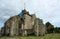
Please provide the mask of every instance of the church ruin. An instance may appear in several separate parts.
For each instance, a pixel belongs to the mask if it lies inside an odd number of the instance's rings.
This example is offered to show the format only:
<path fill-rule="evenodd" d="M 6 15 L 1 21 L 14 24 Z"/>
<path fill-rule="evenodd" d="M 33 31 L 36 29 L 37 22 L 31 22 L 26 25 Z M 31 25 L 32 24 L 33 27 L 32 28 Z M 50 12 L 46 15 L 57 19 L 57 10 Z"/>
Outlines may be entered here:
<path fill-rule="evenodd" d="M 43 23 L 43 20 L 38 18 L 37 19 L 35 14 L 29 14 L 29 12 L 28 11 L 24 9 L 25 10 L 21 10 L 23 11 L 18 15 L 10 17 L 4 24 L 3 28 L 1 30 L 1 34 L 7 36 L 7 35 L 10 36 L 23 36 L 34 35 L 39 36 L 40 35 L 44 35 L 45 33 L 45 27 Z"/>

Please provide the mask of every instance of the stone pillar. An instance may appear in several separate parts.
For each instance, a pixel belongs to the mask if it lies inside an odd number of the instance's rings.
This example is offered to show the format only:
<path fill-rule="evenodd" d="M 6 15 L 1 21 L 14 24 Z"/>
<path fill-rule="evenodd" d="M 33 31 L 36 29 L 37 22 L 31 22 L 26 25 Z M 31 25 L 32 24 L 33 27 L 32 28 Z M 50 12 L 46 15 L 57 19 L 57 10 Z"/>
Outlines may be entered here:
<path fill-rule="evenodd" d="M 22 36 L 24 36 L 24 29 L 22 32 Z"/>
<path fill-rule="evenodd" d="M 11 27 L 10 36 L 13 36 L 14 35 L 13 31 L 13 27 L 12 29 Z"/>
<path fill-rule="evenodd" d="M 14 22 L 12 22 L 10 34 L 10 36 L 14 36 L 15 32 L 14 31 Z"/>
<path fill-rule="evenodd" d="M 27 36 L 27 30 L 23 30 L 22 36 Z"/>
<path fill-rule="evenodd" d="M 27 36 L 27 30 L 25 30 L 25 36 Z"/>
<path fill-rule="evenodd" d="M 21 29 L 22 27 L 22 36 L 24 36 L 24 26 L 23 23 Z"/>
<path fill-rule="evenodd" d="M 37 36 L 39 36 L 39 30 L 38 19 L 37 22 Z"/>

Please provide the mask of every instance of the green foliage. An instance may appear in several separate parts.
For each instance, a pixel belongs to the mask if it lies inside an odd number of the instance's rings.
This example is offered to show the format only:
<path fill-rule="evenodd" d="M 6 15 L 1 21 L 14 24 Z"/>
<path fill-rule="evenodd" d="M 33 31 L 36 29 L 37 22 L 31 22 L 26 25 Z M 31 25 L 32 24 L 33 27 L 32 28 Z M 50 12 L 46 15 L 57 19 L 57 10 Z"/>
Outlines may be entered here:
<path fill-rule="evenodd" d="M 55 27 L 54 30 L 55 33 L 60 33 L 60 27 Z"/>
<path fill-rule="evenodd" d="M 55 27 L 54 29 L 54 26 L 49 22 L 48 22 L 45 24 L 47 33 L 53 33 L 54 30 L 54 33 L 60 33 L 60 27 Z"/>
<path fill-rule="evenodd" d="M 54 27 L 50 22 L 48 22 L 45 24 L 47 33 L 53 33 Z"/>

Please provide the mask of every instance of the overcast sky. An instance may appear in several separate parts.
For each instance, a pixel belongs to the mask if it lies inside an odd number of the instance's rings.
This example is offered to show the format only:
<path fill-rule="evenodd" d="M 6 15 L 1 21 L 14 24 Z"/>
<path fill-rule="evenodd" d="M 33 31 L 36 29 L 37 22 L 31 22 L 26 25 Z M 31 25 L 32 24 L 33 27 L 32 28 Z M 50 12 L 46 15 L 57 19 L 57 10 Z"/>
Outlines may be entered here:
<path fill-rule="evenodd" d="M 24 2 L 26 2 L 26 6 L 25 4 L 26 10 L 30 12 L 30 14 L 36 14 L 37 17 L 44 20 L 42 21 L 45 23 L 49 21 L 51 23 L 56 27 L 60 27 L 60 0 L 0 0 L 0 28 L 3 26 L 5 21 L 11 17 L 11 16 L 18 15 L 21 11 L 22 10 L 24 9 Z"/>

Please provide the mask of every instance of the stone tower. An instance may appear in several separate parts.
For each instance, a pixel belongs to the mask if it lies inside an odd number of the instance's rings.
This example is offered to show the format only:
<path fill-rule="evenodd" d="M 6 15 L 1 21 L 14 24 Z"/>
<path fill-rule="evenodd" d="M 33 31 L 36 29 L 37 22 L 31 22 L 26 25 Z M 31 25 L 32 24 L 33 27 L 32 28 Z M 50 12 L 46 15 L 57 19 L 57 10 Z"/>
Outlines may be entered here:
<path fill-rule="evenodd" d="M 22 27 L 23 27 L 22 31 L 23 29 L 23 37 L 25 35 L 26 37 L 29 33 L 30 35 L 32 30 L 33 33 L 33 24 L 34 26 L 33 21 L 34 23 L 33 15 L 30 15 L 29 12 L 28 13 L 25 9 L 22 11 L 24 15 L 23 14 L 24 23 Z"/>

